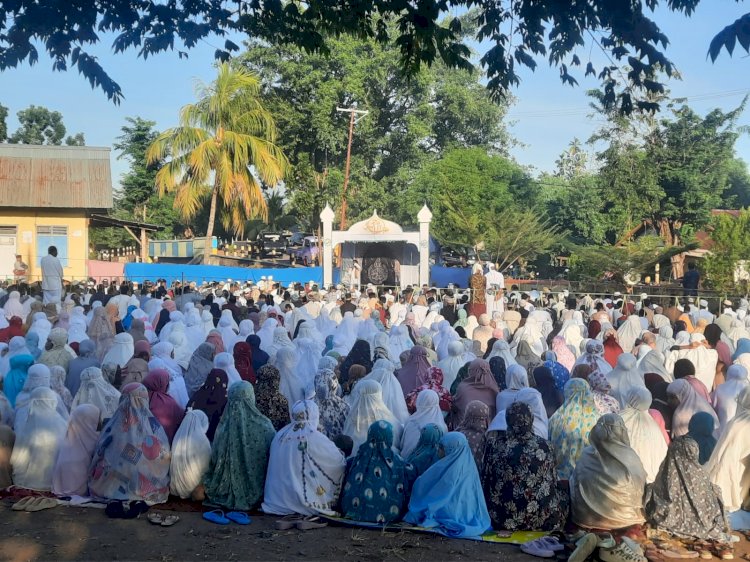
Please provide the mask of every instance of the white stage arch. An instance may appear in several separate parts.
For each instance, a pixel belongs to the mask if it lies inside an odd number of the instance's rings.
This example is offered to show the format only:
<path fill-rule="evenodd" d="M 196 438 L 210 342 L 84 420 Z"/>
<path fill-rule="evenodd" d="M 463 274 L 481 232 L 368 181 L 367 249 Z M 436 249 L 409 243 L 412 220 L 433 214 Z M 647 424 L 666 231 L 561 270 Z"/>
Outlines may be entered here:
<path fill-rule="evenodd" d="M 323 226 L 323 280 L 325 286 L 330 286 L 333 282 L 333 252 L 336 245 L 349 243 L 360 244 L 367 244 L 387 242 L 395 242 L 414 245 L 418 250 L 418 279 L 411 280 L 406 276 L 401 276 L 400 281 L 402 288 L 417 281 L 421 285 L 429 284 L 429 228 L 433 216 L 429 208 L 425 204 L 418 214 L 419 230 L 414 232 L 404 231 L 402 227 L 396 223 L 382 218 L 374 211 L 372 216 L 366 220 L 355 223 L 347 231 L 333 231 L 333 224 L 335 214 L 330 205 L 326 205 L 320 215 Z"/>

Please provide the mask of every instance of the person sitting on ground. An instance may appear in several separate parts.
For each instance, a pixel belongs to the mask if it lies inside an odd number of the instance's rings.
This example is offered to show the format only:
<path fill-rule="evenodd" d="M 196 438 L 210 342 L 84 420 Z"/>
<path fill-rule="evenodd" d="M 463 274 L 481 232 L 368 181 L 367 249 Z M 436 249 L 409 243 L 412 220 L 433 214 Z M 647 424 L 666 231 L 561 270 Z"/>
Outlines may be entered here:
<path fill-rule="evenodd" d="M 335 515 L 346 466 L 345 457 L 334 443 L 318 430 L 320 414 L 317 404 L 311 400 L 297 401 L 292 410 L 292 422 L 277 433 L 271 445 L 262 509 L 264 513 L 279 515 L 299 514 L 303 515 Z"/>
<path fill-rule="evenodd" d="M 478 537 L 490 528 L 490 517 L 487 509 L 478 471 L 466 437 L 459 432 L 450 432 L 442 437 L 438 452 L 439 460 L 424 472 L 414 483 L 409 504 L 409 510 L 404 518 L 405 522 L 433 529 L 440 533 L 450 537 Z"/>
<path fill-rule="evenodd" d="M 242 381 L 229 387 L 227 404 L 215 435 L 209 468 L 204 478 L 206 501 L 211 505 L 215 505 L 229 510 L 247 511 L 257 506 L 261 499 L 265 482 L 270 448 L 275 432 L 270 420 L 257 409 L 252 385 L 246 381 Z"/>
<path fill-rule="evenodd" d="M 371 424 L 368 430 L 366 440 L 348 461 L 345 482 L 342 492 L 341 508 L 344 517 L 356 521 L 384 524 L 400 520 L 408 504 L 412 484 L 415 478 L 414 468 L 392 449 L 394 438 L 393 426 L 389 421 L 379 420 Z"/>
<path fill-rule="evenodd" d="M 611 530 L 621 529 L 644 523 L 643 499 L 646 482 L 646 473 L 638 456 L 630 446 L 627 429 L 621 417 L 616 414 L 605 414 L 597 422 L 589 434 L 590 445 L 585 448 L 576 465 L 570 480 L 571 508 L 571 518 L 574 523 L 582 527 Z"/>
<path fill-rule="evenodd" d="M 148 391 L 142 384 L 132 383 L 123 387 L 120 401 L 116 410 L 101 432 L 95 448 L 89 475 L 88 488 L 91 496 L 102 500 L 143 501 L 151 505 L 166 502 L 169 492 L 170 446 L 166 433 L 149 409 Z"/>
<path fill-rule="evenodd" d="M 563 529 L 568 513 L 568 491 L 558 485 L 555 454 L 552 444 L 532 432 L 534 416 L 527 404 L 515 402 L 506 411 L 507 431 L 494 433 L 488 437 L 484 452 L 484 468 L 482 472 L 482 485 L 493 528 L 500 530 L 521 530 L 532 529 L 546 531 Z"/>

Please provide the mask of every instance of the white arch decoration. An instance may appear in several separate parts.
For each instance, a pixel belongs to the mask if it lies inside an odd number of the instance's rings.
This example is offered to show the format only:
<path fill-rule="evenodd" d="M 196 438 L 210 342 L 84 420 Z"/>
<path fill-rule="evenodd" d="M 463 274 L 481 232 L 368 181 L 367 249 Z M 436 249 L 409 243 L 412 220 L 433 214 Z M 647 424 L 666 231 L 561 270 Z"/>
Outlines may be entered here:
<path fill-rule="evenodd" d="M 419 282 L 421 286 L 429 283 L 429 229 L 433 216 L 426 203 L 418 213 L 419 231 L 415 232 L 404 232 L 401 226 L 393 222 L 382 219 L 375 210 L 370 218 L 354 224 L 346 231 L 333 231 L 333 224 L 335 213 L 328 203 L 319 216 L 323 225 L 323 281 L 325 286 L 330 286 L 333 281 L 333 250 L 336 245 L 346 242 L 388 242 L 393 241 L 414 244 L 419 250 Z"/>

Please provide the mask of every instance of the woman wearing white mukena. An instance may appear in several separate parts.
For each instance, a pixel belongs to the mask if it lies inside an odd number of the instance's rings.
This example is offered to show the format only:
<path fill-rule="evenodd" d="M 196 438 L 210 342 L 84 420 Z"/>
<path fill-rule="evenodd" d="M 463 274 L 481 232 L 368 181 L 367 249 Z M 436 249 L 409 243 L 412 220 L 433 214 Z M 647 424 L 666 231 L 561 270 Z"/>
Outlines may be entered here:
<path fill-rule="evenodd" d="M 48 249 L 48 255 L 41 258 L 42 281 L 43 299 L 44 304 L 54 304 L 59 306 L 62 300 L 62 294 L 63 268 L 57 256 L 57 248 L 51 245 Z"/>

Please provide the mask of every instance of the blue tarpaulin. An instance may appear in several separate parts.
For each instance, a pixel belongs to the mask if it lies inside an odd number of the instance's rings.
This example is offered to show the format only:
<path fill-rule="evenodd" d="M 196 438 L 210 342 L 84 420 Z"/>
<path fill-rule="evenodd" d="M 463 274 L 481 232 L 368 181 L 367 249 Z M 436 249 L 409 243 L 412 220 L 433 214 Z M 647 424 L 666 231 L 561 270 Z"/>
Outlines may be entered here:
<path fill-rule="evenodd" d="M 165 279 L 169 285 L 174 281 L 194 282 L 201 283 L 205 281 L 223 281 L 229 279 L 242 282 L 250 280 L 257 283 L 262 276 L 268 277 L 272 276 L 274 280 L 286 286 L 294 282 L 305 283 L 311 281 L 322 284 L 322 267 L 292 268 L 268 268 L 260 269 L 240 267 L 205 265 L 158 264 L 126 263 L 124 270 L 125 275 L 129 280 L 137 281 Z"/>
<path fill-rule="evenodd" d="M 430 274 L 431 286 L 443 288 L 447 287 L 450 282 L 462 288 L 467 288 L 469 284 L 469 278 L 471 274 L 471 268 L 466 268 L 448 267 L 433 265 L 430 269 Z"/>

